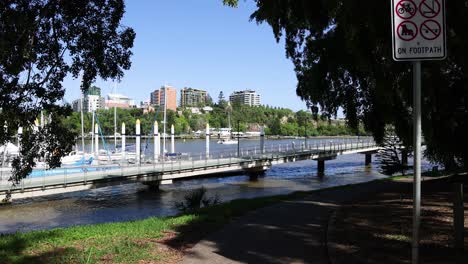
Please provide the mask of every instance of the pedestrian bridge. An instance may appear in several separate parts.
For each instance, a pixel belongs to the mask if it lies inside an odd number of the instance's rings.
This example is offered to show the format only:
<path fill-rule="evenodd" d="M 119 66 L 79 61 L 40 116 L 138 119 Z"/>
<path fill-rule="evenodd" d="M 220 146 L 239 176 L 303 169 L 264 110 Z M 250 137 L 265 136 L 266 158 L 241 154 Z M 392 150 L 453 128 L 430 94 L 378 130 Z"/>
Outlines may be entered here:
<path fill-rule="evenodd" d="M 10 192 L 12 199 L 16 199 L 60 193 L 77 191 L 129 182 L 139 182 L 154 187 L 164 184 L 171 184 L 173 180 L 180 179 L 238 172 L 243 172 L 254 177 L 269 169 L 273 165 L 304 160 L 317 160 L 318 176 L 325 172 L 325 161 L 334 159 L 339 155 L 360 153 L 365 154 L 365 165 L 371 164 L 371 155 L 380 149 L 372 140 L 356 142 L 311 144 L 304 143 L 298 146 L 290 145 L 272 145 L 263 148 L 245 149 L 241 151 L 213 153 L 208 156 L 204 153 L 197 155 L 185 156 L 162 160 L 152 161 L 143 161 L 139 164 L 110 164 L 95 166 L 91 166 L 60 168 L 49 170 L 35 171 L 33 175 L 23 180 L 20 184 L 14 186 L 7 180 L 12 173 L 3 170 L 0 181 L 0 201 Z"/>

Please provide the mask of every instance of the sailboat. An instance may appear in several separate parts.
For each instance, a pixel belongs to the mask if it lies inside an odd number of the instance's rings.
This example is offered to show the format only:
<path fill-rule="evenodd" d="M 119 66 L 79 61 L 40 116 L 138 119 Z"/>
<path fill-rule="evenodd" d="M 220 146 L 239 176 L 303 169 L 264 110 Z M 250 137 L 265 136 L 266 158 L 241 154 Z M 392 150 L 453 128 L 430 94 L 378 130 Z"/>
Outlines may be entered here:
<path fill-rule="evenodd" d="M 230 145 L 234 144 L 238 144 L 238 141 L 232 139 L 231 117 L 231 114 L 232 108 L 230 104 L 230 102 L 228 102 L 228 110 L 227 108 L 228 116 L 228 125 L 229 127 L 227 131 L 222 129 L 221 129 L 220 133 L 220 137 L 221 139 L 216 143 L 221 144 Z"/>

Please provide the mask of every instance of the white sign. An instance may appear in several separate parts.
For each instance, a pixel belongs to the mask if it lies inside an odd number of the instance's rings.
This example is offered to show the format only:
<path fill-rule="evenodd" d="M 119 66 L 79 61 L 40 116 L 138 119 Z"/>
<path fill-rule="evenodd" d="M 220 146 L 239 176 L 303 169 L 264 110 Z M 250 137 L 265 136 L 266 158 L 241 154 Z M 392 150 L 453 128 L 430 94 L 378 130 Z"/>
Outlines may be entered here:
<path fill-rule="evenodd" d="M 394 60 L 399 61 L 434 60 L 441 60 L 446 58 L 445 10 L 445 0 L 392 0 L 392 36 L 393 56 Z"/>

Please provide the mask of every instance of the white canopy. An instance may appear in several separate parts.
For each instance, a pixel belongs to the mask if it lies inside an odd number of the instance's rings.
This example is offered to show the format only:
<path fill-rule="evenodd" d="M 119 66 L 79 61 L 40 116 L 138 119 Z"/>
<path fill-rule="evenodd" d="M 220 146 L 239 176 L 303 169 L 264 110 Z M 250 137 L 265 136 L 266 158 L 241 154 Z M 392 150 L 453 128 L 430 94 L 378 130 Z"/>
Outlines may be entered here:
<path fill-rule="evenodd" d="M 9 142 L 5 145 L 1 145 L 0 148 L 0 154 L 2 154 L 3 156 L 4 152 L 8 155 L 18 155 L 19 153 L 19 148 L 17 146 L 10 142 Z"/>

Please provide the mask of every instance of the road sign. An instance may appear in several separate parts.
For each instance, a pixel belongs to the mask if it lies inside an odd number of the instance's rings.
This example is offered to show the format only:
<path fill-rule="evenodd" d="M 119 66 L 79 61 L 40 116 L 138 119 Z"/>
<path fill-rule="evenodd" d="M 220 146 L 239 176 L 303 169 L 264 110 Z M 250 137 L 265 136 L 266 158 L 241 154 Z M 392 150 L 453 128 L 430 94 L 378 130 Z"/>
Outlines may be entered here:
<path fill-rule="evenodd" d="M 445 0 L 392 0 L 392 36 L 393 56 L 394 60 L 399 61 L 439 60 L 446 59 L 445 11 Z"/>

